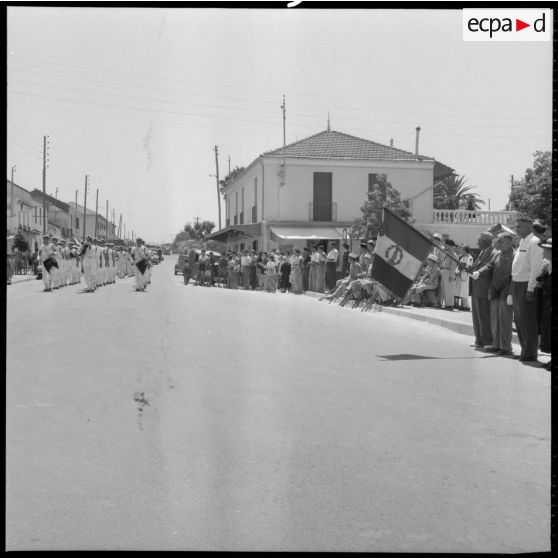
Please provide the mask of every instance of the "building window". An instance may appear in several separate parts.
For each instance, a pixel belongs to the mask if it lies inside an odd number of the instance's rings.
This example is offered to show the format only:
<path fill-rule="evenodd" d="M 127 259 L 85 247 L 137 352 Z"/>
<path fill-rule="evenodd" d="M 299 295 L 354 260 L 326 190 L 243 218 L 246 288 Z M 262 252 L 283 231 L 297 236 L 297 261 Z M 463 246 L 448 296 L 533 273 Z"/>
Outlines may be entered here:
<path fill-rule="evenodd" d="M 332 193 L 332 173 L 322 172 L 315 172 L 313 175 L 313 221 L 331 221 L 333 212 Z"/>

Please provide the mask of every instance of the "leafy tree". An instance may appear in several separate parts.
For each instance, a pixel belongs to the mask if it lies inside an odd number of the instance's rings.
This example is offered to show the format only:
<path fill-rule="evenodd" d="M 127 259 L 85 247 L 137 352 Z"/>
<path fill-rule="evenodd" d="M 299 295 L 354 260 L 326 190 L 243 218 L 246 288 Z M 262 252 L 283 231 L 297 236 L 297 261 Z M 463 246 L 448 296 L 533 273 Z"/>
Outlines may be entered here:
<path fill-rule="evenodd" d="M 224 178 L 219 181 L 221 192 L 222 193 L 224 188 L 231 182 L 244 170 L 245 170 L 245 167 L 241 166 L 236 166 L 235 168 L 231 170 L 229 174 L 227 174 Z"/>
<path fill-rule="evenodd" d="M 472 192 L 475 186 L 465 186 L 467 179 L 463 176 L 453 174 L 439 181 L 435 184 L 433 189 L 434 197 L 434 208 L 439 209 L 456 210 L 461 209 L 474 210 L 478 211 L 481 205 L 485 205 L 485 202 L 479 198 L 477 193 Z"/>
<path fill-rule="evenodd" d="M 402 200 L 400 192 L 391 185 L 384 173 L 377 176 L 377 183 L 368 194 L 368 198 L 361 208 L 362 216 L 353 223 L 350 228 L 350 233 L 352 238 L 357 238 L 368 239 L 378 234 L 381 226 L 382 216 L 382 207 L 386 207 L 401 218 L 410 223 L 412 222 L 411 213 L 409 207 L 409 200 Z"/>
<path fill-rule="evenodd" d="M 182 231 L 175 236 L 175 240 L 173 242 L 173 249 L 178 249 L 180 243 L 191 240 L 195 241 L 198 247 L 208 234 L 210 234 L 215 227 L 215 223 L 205 220 L 193 224 L 187 223 Z"/>
<path fill-rule="evenodd" d="M 28 251 L 29 251 L 29 244 L 21 232 L 18 232 L 15 236 L 13 241 L 13 245 L 19 252 L 24 253 Z"/>
<path fill-rule="evenodd" d="M 544 224 L 550 224 L 552 221 L 552 163 L 550 151 L 535 151 L 534 157 L 533 167 L 526 170 L 524 178 L 514 181 L 513 186 L 506 209 L 513 210 L 526 214 L 532 218 L 541 220 Z"/>

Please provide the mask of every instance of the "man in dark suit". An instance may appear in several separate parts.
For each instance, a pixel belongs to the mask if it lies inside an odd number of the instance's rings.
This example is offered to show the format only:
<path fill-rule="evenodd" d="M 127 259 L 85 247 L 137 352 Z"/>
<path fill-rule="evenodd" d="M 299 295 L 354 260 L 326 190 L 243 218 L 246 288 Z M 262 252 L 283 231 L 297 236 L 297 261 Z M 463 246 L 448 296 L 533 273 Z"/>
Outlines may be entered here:
<path fill-rule="evenodd" d="M 491 325 L 490 305 L 489 296 L 489 288 L 492 276 L 493 270 L 488 264 L 492 261 L 494 250 L 492 245 L 493 237 L 491 233 L 487 232 L 481 232 L 477 242 L 480 251 L 479 255 L 472 265 L 468 270 L 472 275 L 476 270 L 480 272 L 476 280 L 472 281 L 471 290 L 472 316 L 475 339 L 471 346 L 479 349 L 488 346 L 492 346 L 493 340 Z"/>

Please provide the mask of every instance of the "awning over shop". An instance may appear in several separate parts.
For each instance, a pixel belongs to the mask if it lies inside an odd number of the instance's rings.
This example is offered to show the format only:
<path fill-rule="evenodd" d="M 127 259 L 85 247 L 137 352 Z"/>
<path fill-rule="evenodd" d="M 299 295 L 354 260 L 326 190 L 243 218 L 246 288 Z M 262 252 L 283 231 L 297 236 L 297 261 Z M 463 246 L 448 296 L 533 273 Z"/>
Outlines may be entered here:
<path fill-rule="evenodd" d="M 226 228 L 206 236 L 206 239 L 209 239 L 221 242 L 225 242 L 233 240 L 249 238 L 253 238 L 260 235 L 261 231 L 261 224 L 250 224 L 248 225 L 239 225 Z"/>
<path fill-rule="evenodd" d="M 337 239 L 341 239 L 343 235 L 342 229 L 331 226 L 325 226 L 305 226 L 307 227 L 297 226 L 274 226 L 270 227 L 271 237 L 276 241 L 301 239 L 306 240 Z"/>

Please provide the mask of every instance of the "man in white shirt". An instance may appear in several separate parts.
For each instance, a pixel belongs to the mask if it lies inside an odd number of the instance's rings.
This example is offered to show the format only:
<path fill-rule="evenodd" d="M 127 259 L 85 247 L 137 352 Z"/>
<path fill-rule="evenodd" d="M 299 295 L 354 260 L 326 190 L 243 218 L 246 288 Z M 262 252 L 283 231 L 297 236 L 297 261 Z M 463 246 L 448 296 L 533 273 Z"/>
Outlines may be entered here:
<path fill-rule="evenodd" d="M 543 251 L 539 244 L 539 238 L 535 236 L 532 231 L 533 220 L 527 217 L 521 217 L 517 223 L 517 234 L 521 239 L 513 260 L 511 273 L 512 277 L 511 291 L 516 327 L 521 347 L 520 361 L 536 361 L 538 354 L 538 327 L 534 292 L 536 284 L 536 278 L 541 274 L 543 258 Z"/>
<path fill-rule="evenodd" d="M 325 280 L 327 292 L 331 292 L 335 289 L 336 283 L 336 270 L 339 253 L 336 246 L 336 242 L 330 242 L 330 249 L 326 257 L 326 273 Z"/>

